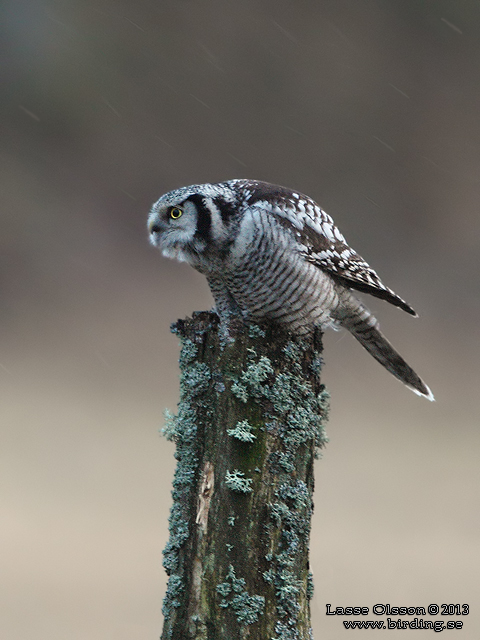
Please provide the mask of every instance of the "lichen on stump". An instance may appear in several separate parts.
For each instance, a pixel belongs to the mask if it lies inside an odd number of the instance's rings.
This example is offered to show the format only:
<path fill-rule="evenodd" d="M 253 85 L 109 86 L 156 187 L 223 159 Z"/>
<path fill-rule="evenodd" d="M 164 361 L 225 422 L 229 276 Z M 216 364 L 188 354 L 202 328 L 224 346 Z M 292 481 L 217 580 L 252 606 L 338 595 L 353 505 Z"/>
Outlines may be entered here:
<path fill-rule="evenodd" d="M 173 483 L 173 504 L 170 515 L 170 538 L 164 551 L 164 563 L 169 579 L 163 610 L 165 617 L 162 640 L 225 640 L 248 638 L 254 640 L 306 640 L 311 638 L 309 603 L 313 590 L 308 554 L 314 480 L 312 463 L 326 440 L 323 424 L 328 413 L 328 395 L 320 381 L 322 343 L 320 330 L 310 337 L 300 339 L 282 331 L 273 324 L 231 326 L 229 339 L 221 332 L 216 314 L 201 312 L 172 326 L 172 331 L 181 338 L 181 390 L 177 416 L 167 415 L 165 435 L 176 443 L 177 466 Z"/>

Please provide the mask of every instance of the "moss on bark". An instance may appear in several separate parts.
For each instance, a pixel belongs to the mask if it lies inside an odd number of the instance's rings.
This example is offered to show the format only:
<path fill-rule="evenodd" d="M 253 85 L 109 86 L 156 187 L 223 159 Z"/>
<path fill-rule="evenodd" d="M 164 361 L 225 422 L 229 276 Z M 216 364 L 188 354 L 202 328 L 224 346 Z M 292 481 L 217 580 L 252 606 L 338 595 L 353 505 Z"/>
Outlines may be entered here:
<path fill-rule="evenodd" d="M 326 441 L 323 425 L 328 412 L 328 395 L 320 381 L 322 343 L 320 331 L 308 338 L 298 339 L 272 324 L 232 327 L 230 341 L 221 335 L 216 314 L 203 312 L 176 323 L 171 330 L 181 338 L 181 390 L 177 416 L 168 415 L 165 434 L 176 443 L 177 467 L 173 483 L 173 504 L 170 517 L 170 539 L 164 551 L 164 565 L 170 577 L 164 604 L 165 619 L 162 640 L 229 640 L 233 638 L 263 640 L 306 640 L 311 638 L 309 603 L 314 585 L 307 560 L 312 507 L 314 457 Z"/>

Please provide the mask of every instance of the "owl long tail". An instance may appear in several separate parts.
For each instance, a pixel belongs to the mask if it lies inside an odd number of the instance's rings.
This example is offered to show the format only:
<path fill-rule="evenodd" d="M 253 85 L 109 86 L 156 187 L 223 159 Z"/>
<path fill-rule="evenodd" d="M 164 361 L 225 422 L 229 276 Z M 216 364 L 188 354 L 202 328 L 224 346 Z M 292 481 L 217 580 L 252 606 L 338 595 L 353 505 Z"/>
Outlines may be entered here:
<path fill-rule="evenodd" d="M 358 305 L 353 313 L 341 319 L 340 324 L 350 331 L 353 335 L 371 355 L 391 373 L 415 393 L 425 397 L 431 401 L 435 399 L 430 389 L 398 353 L 379 329 L 379 323 L 368 310 L 356 300 Z"/>

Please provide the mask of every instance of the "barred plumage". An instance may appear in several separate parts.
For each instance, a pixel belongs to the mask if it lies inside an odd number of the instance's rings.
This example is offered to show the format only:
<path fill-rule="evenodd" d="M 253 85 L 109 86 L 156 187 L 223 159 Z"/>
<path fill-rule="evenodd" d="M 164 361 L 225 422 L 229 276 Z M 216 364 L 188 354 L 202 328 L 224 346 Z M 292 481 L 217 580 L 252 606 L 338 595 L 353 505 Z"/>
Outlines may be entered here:
<path fill-rule="evenodd" d="M 216 309 L 225 324 L 232 314 L 253 320 L 268 318 L 275 320 L 297 335 L 303 335 L 312 331 L 315 326 L 345 327 L 388 370 L 416 393 L 433 400 L 432 392 L 398 354 L 379 330 L 378 321 L 351 291 L 358 290 L 383 299 L 415 316 L 415 312 L 408 304 L 382 283 L 375 271 L 348 245 L 331 218 L 311 198 L 285 188 L 254 180 L 232 180 L 222 183 L 187 186 L 167 193 L 154 204 L 148 220 L 151 243 L 160 248 L 165 256 L 185 261 L 206 276 L 215 300 Z"/>

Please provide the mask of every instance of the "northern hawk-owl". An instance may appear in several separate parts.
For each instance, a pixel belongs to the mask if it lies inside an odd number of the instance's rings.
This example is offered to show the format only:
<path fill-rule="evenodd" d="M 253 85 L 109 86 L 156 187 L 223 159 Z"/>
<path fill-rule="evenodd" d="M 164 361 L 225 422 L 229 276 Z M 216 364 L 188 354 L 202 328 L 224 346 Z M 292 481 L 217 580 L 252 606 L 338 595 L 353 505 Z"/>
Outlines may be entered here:
<path fill-rule="evenodd" d="M 260 181 L 237 179 L 219 183 L 187 186 L 165 194 L 153 205 L 148 221 L 151 243 L 159 248 L 165 256 L 186 262 L 206 276 L 215 301 L 216 310 L 225 325 L 233 314 L 253 321 L 268 318 L 281 324 L 296 335 L 306 335 L 316 327 L 344 327 L 389 371 L 417 394 L 434 399 L 428 387 L 395 350 L 380 331 L 378 321 L 354 294 L 353 290 L 364 292 L 385 300 L 415 316 L 415 310 L 382 283 L 375 271 L 349 246 L 329 215 L 310 198 L 292 190 Z"/>

